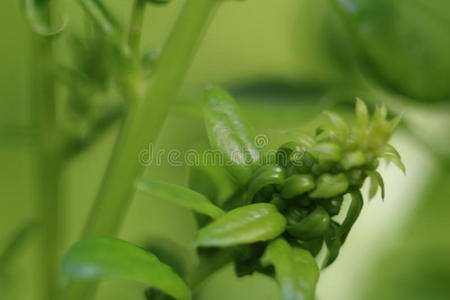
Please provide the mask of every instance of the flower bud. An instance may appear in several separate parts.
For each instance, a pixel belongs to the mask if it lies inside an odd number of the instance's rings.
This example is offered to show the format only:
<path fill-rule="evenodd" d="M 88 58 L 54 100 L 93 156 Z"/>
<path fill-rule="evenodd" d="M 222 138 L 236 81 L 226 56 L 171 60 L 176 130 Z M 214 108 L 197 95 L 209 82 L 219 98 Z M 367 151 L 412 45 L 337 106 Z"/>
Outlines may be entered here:
<path fill-rule="evenodd" d="M 314 182 L 314 178 L 310 175 L 302 174 L 297 174 L 291 176 L 284 181 L 281 192 L 282 197 L 288 199 L 298 196 L 313 189 L 315 186 Z"/>
<path fill-rule="evenodd" d="M 339 146 L 337 144 L 333 143 L 322 143 L 315 145 L 312 149 L 312 153 L 318 160 L 322 160 L 339 161 L 341 158 L 341 150 Z"/>
<path fill-rule="evenodd" d="M 322 237 L 327 230 L 330 222 L 330 218 L 326 210 L 320 206 L 317 206 L 315 210 L 313 211 L 301 221 L 295 224 L 291 225 L 287 227 L 287 231 L 293 236 L 301 240 L 306 241 L 313 240 Z"/>
<path fill-rule="evenodd" d="M 351 152 L 348 152 L 344 154 L 340 163 L 344 169 L 345 170 L 349 170 L 352 168 L 361 166 L 365 164 L 366 163 L 366 159 L 364 155 L 361 151 L 355 151 Z"/>
<path fill-rule="evenodd" d="M 303 154 L 303 149 L 300 144 L 299 144 L 295 142 L 287 142 L 279 147 L 276 154 L 276 160 L 277 164 L 281 166 L 286 167 L 291 159 L 295 156 L 301 157 L 302 152 Z"/>
<path fill-rule="evenodd" d="M 349 184 L 347 179 L 344 174 L 341 173 L 336 175 L 330 174 L 324 174 L 320 176 L 316 182 L 316 189 L 310 193 L 310 197 L 315 198 L 328 198 L 337 196 L 344 193 L 348 188 Z"/>

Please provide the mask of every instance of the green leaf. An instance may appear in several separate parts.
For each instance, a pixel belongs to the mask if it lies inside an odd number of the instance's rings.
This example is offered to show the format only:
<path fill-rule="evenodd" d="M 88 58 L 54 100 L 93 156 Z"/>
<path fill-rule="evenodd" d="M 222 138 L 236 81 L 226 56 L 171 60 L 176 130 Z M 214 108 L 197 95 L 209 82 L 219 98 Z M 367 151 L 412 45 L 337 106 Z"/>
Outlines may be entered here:
<path fill-rule="evenodd" d="M 212 147 L 220 150 L 223 154 L 226 160 L 225 164 L 231 175 L 241 184 L 246 184 L 251 177 L 252 173 L 260 158 L 259 150 L 255 147 L 253 138 L 250 132 L 250 127 L 244 119 L 241 114 L 237 104 L 234 100 L 228 93 L 221 89 L 216 87 L 209 87 L 205 93 L 206 102 L 204 110 L 205 121 L 209 139 Z"/>
<path fill-rule="evenodd" d="M 206 247 L 225 247 L 256 242 L 269 240 L 274 238 L 281 234 L 284 230 L 286 225 L 286 219 L 279 213 L 274 205 L 265 203 L 259 203 L 237 208 L 229 212 L 222 217 L 214 221 L 199 231 L 196 245 Z"/>
<path fill-rule="evenodd" d="M 378 190 L 378 187 L 382 188 L 381 189 L 382 200 L 385 196 L 385 191 L 383 178 L 382 177 L 379 173 L 375 171 L 376 172 L 371 172 L 369 173 L 370 179 L 369 198 L 373 198 L 376 194 Z"/>
<path fill-rule="evenodd" d="M 337 258 L 339 254 L 342 243 L 340 236 L 340 226 L 337 222 L 333 221 L 331 221 L 330 225 L 327 232 L 325 236 L 325 241 L 328 251 L 327 255 L 323 263 L 322 269 L 323 268 L 325 268 L 332 264 Z"/>
<path fill-rule="evenodd" d="M 352 35 L 354 48 L 361 58 L 361 66 L 387 87 L 415 99 L 432 100 L 447 100 L 450 94 L 450 86 L 447 79 L 450 75 L 450 36 L 448 32 L 450 21 L 448 14 L 450 10 L 450 2 L 446 0 L 410 0 L 406 1 L 390 0 L 331 0 L 335 7 L 348 26 L 349 31 Z"/>
<path fill-rule="evenodd" d="M 211 203 L 205 196 L 190 189 L 177 185 L 161 181 L 155 180 L 144 179 L 138 182 L 138 188 L 152 196 L 167 200 L 179 205 L 196 211 L 197 212 L 207 215 L 214 219 L 224 215 L 223 210 Z"/>
<path fill-rule="evenodd" d="M 364 101 L 359 98 L 356 99 L 355 112 L 358 123 L 359 126 L 363 128 L 367 127 L 369 123 L 369 116 L 368 109 Z"/>
<path fill-rule="evenodd" d="M 270 243 L 266 251 L 268 258 L 274 265 L 276 274 L 276 278 L 281 288 L 281 294 L 282 300 L 314 300 L 315 291 L 319 276 L 319 271 L 315 260 L 309 252 L 303 249 L 293 248 L 284 240 L 280 238 Z"/>
<path fill-rule="evenodd" d="M 384 158 L 389 162 L 391 162 L 395 164 L 403 173 L 406 173 L 406 169 L 401 159 L 401 157 L 398 151 L 392 145 L 389 144 L 385 146 L 385 151 L 382 156 Z"/>
<path fill-rule="evenodd" d="M 351 194 L 351 203 L 349 208 L 348 209 L 347 214 L 339 230 L 340 238 L 342 243 L 344 243 L 350 231 L 357 219 L 358 218 L 363 206 L 363 198 L 360 191 L 353 191 Z"/>
<path fill-rule="evenodd" d="M 350 129 L 347 123 L 338 115 L 334 113 L 328 111 L 324 113 L 328 118 L 331 122 L 333 124 L 334 128 L 342 139 L 344 139 L 348 136 Z"/>
<path fill-rule="evenodd" d="M 65 274 L 74 279 L 89 280 L 113 277 L 140 282 L 162 291 L 170 296 L 180 300 L 191 300 L 191 293 L 189 288 L 181 278 L 168 266 L 164 264 L 154 255 L 130 243 L 115 239 L 109 238 L 90 238 L 76 243 L 66 254 L 63 259 L 62 267 Z"/>

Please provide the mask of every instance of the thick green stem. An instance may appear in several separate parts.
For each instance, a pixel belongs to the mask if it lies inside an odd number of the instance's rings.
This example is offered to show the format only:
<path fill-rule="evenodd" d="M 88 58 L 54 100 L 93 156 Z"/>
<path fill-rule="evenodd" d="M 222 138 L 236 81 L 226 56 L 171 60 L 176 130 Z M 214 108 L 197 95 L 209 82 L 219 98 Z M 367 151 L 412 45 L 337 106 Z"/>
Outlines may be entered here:
<path fill-rule="evenodd" d="M 175 98 L 187 71 L 197 47 L 216 4 L 218 0 L 197 0 L 193 1 L 187 1 L 165 46 L 149 87 L 146 91 L 141 84 L 127 85 L 133 91 L 127 91 L 129 104 L 128 110 L 119 133 L 114 150 L 99 193 L 84 231 L 84 237 L 95 236 L 112 236 L 116 235 L 128 210 L 134 191 L 134 181 L 143 173 L 144 165 L 139 159 L 140 153 L 156 140 L 168 112 L 171 102 Z M 89 299 L 96 284 L 74 283 L 69 286 L 65 299 L 71 300 Z"/>
<path fill-rule="evenodd" d="M 32 101 L 35 111 L 35 121 L 38 131 L 35 155 L 37 187 L 38 206 L 42 227 L 42 235 L 39 258 L 42 272 L 43 292 L 42 299 L 49 300 L 56 299 L 58 276 L 58 246 L 61 227 L 60 216 L 60 182 L 62 170 L 61 140 L 56 118 L 56 106 L 55 91 L 53 38 L 35 36 L 33 41 L 34 47 L 34 90 Z M 48 1 L 43 4 L 42 9 L 50 29 L 51 25 L 51 5 Z"/>

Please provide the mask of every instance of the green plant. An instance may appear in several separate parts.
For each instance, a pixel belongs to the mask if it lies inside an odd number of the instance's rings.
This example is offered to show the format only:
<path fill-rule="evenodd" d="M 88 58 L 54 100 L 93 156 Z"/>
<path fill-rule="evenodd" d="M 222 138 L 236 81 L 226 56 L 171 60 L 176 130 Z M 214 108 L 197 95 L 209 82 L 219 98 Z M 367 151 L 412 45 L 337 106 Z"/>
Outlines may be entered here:
<path fill-rule="evenodd" d="M 93 238 L 79 242 L 68 252 L 63 263 L 65 272 L 73 278 L 88 279 L 112 276 L 136 280 L 152 286 L 148 293 L 150 299 L 166 299 L 166 294 L 178 299 L 191 299 L 190 290 L 195 294 L 201 283 L 209 276 L 227 263 L 234 263 L 236 275 L 243 276 L 259 272 L 275 278 L 280 283 L 282 299 L 314 299 L 315 288 L 319 275 L 319 268 L 314 258 L 325 244 L 329 254 L 323 261 L 323 267 L 329 266 L 336 258 L 363 206 L 363 200 L 360 190 L 366 178 L 370 178 L 371 183 L 369 197 L 373 197 L 380 186 L 384 198 L 384 186 L 381 176 L 376 170 L 380 159 L 386 159 L 405 169 L 394 147 L 387 143 L 399 121 L 398 117 L 388 121 L 385 106 L 377 107 L 371 118 L 366 105 L 359 99 L 356 104 L 357 126 L 351 127 L 337 115 L 327 112 L 331 124 L 320 127 L 313 136 L 303 135 L 297 140 L 283 144 L 275 153 L 261 153 L 254 143 L 249 127 L 231 96 L 219 88 L 209 87 L 205 94 L 205 120 L 211 145 L 223 154 L 223 171 L 230 175 L 234 183 L 234 190 L 225 202 L 210 193 L 212 184 L 216 191 L 221 190 L 222 182 L 212 182 L 198 172 L 192 172 L 191 182 L 205 182 L 203 187 L 196 185 L 195 190 L 159 181 L 139 180 L 136 187 L 152 196 L 171 201 L 208 218 L 198 217 L 199 232 L 195 244 L 201 263 L 194 273 L 176 275 L 150 253 L 122 241 L 108 238 Z M 351 203 L 342 224 L 331 219 L 341 212 L 344 195 L 350 195 Z M 206 164 L 195 168 L 219 167 L 210 161 Z M 167 262 L 175 270 L 177 265 Z"/>
<path fill-rule="evenodd" d="M 151 299 L 188 299 L 212 273 L 233 261 L 238 276 L 259 272 L 278 279 L 284 299 L 312 299 L 320 272 L 314 257 L 325 243 L 329 255 L 323 262 L 326 267 L 335 260 L 362 208 L 361 186 L 368 176 L 371 181 L 370 196 L 374 195 L 380 186 L 384 195 L 382 178 L 376 171 L 379 158 L 385 158 L 403 168 L 399 155 L 387 142 L 399 119 L 388 120 L 385 106 L 377 107 L 371 119 L 364 103 L 358 100 L 356 114 L 359 124 L 352 129 L 337 115 L 328 112 L 331 124 L 318 129 L 314 136 L 306 135 L 282 145 L 274 155 L 266 155 L 256 147 L 250 127 L 241 115 L 235 101 L 223 90 L 213 87 L 206 90 L 205 113 L 206 126 L 212 147 L 219 150 L 225 158 L 225 170 L 232 177 L 233 191 L 226 199 L 219 199 L 216 193 L 222 189 L 222 184 L 205 175 L 211 166 L 208 162 L 191 172 L 190 189 L 159 181 L 140 180 L 144 167 L 136 158 L 146 145 L 156 140 L 171 104 L 176 96 L 197 47 L 219 0 L 187 0 L 160 55 L 156 57 L 142 53 L 140 43 L 145 7 L 150 4 L 164 4 L 169 1 L 134 0 L 128 30 L 100 0 L 78 0 L 88 18 L 88 35 L 72 38 L 73 62 L 62 65 L 55 56 L 58 37 L 64 34 L 65 23 L 58 23 L 57 12 L 51 0 L 23 0 L 24 14 L 33 32 L 34 59 L 33 72 L 35 83 L 32 101 L 35 105 L 36 149 L 36 167 L 41 230 L 42 235 L 40 257 L 44 290 L 41 299 L 88 299 L 93 298 L 97 279 L 110 276 L 139 281 L 149 286 L 146 296 Z M 172 261 L 162 262 L 153 254 L 126 242 L 110 238 L 116 235 L 125 216 L 136 187 L 153 196 L 163 198 L 195 211 L 200 229 L 196 245 L 200 259 L 199 269 L 192 274 L 183 274 Z M 105 131 L 120 120 L 119 132 L 104 179 L 83 233 L 82 240 L 73 246 L 63 260 L 63 270 L 72 279 L 64 289 L 59 286 L 58 244 L 61 237 L 62 219 L 61 179 L 68 163 L 77 155 L 92 145 Z M 26 234 L 21 231 L 0 258 L 1 265 L 6 264 Z M 343 196 L 351 195 L 351 205 L 342 224 L 331 219 L 340 212 Z M 66 101 L 59 101 L 60 87 L 67 93 Z"/>

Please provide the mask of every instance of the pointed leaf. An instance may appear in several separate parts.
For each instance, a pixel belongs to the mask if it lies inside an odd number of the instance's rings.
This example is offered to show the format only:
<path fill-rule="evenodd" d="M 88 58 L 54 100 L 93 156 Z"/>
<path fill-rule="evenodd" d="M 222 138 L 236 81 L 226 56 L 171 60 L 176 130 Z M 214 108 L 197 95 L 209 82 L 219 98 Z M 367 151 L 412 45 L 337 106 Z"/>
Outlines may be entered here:
<path fill-rule="evenodd" d="M 282 300 L 314 300 L 315 290 L 319 275 L 318 265 L 312 255 L 307 250 L 296 248 L 292 248 L 285 240 L 280 238 L 270 243 L 266 251 L 268 258 L 274 265 L 276 274 L 276 278 L 281 288 L 281 294 Z"/>
<path fill-rule="evenodd" d="M 237 208 L 231 211 L 222 217 L 216 220 L 200 230 L 197 240 L 197 245 L 207 247 L 226 247 L 241 244 L 245 244 L 269 240 L 274 238 L 281 234 L 285 229 L 286 223 L 284 216 L 279 213 L 274 205 L 265 203 L 259 203 Z"/>
<path fill-rule="evenodd" d="M 379 185 L 378 177 L 374 175 L 374 172 L 370 172 L 370 180 L 369 195 L 369 199 L 372 199 L 376 194 L 378 190 Z"/>
<path fill-rule="evenodd" d="M 385 196 L 385 193 L 384 182 L 382 176 L 378 172 L 374 171 L 369 173 L 370 178 L 370 182 L 369 197 L 372 198 L 373 198 L 378 190 L 378 187 L 382 188 L 381 189 L 381 195 L 383 200 Z"/>
<path fill-rule="evenodd" d="M 189 288 L 181 278 L 168 266 L 164 264 L 154 255 L 138 247 L 124 241 L 110 238 L 90 238 L 76 243 L 66 254 L 63 259 L 62 267 L 65 274 L 74 279 L 86 280 L 99 279 L 109 277 L 116 277 L 128 280 L 132 280 L 143 283 L 159 290 L 179 300 L 187 300 L 191 299 L 191 293 Z"/>
<path fill-rule="evenodd" d="M 207 132 L 212 147 L 220 150 L 225 155 L 227 169 L 237 180 L 240 184 L 246 184 L 251 177 L 252 172 L 260 158 L 260 153 L 254 144 L 254 140 L 250 132 L 250 127 L 241 115 L 238 105 L 230 95 L 222 89 L 215 87 L 211 87 L 206 90 L 205 94 L 206 102 L 204 112 Z"/>
<path fill-rule="evenodd" d="M 357 98 L 356 101 L 355 111 L 359 126 L 365 128 L 363 127 L 367 127 L 369 123 L 369 116 L 368 109 L 364 101 L 359 98 Z"/>
<path fill-rule="evenodd" d="M 138 188 L 150 195 L 167 200 L 179 205 L 196 211 L 197 212 L 207 215 L 214 219 L 224 215 L 224 212 L 218 207 L 213 204 L 203 195 L 188 188 L 162 181 L 154 180 L 144 179 L 138 182 Z"/>
<path fill-rule="evenodd" d="M 344 119 L 343 119 L 338 115 L 334 113 L 330 112 L 325 112 L 325 114 L 329 119 L 333 125 L 335 130 L 336 130 L 341 138 L 346 138 L 350 130 L 348 125 L 345 121 Z"/>
<path fill-rule="evenodd" d="M 401 159 L 401 157 L 398 151 L 392 145 L 388 144 L 385 148 L 385 151 L 383 155 L 382 156 L 389 162 L 391 162 L 395 164 L 398 168 L 402 170 L 403 173 L 406 173 L 406 169 Z"/>

